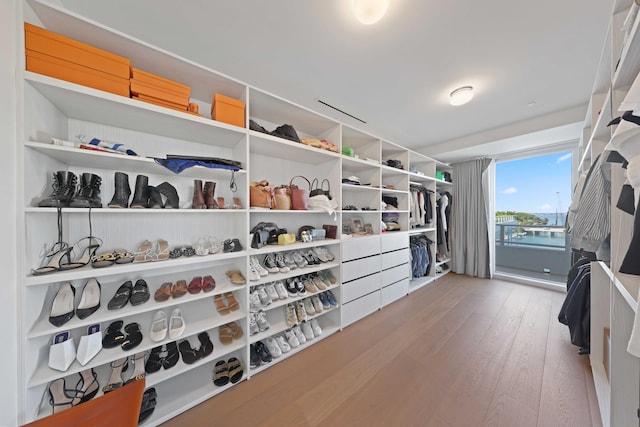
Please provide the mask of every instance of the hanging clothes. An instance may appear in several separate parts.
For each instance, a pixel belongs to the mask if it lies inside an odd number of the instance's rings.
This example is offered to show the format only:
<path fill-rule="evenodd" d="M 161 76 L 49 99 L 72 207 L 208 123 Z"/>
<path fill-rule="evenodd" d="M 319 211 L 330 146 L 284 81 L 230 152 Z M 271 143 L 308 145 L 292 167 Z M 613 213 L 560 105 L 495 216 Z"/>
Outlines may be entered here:
<path fill-rule="evenodd" d="M 433 212 L 431 198 L 431 191 L 422 186 L 412 186 L 410 189 L 410 227 L 413 228 L 424 227 L 433 223 Z"/>
<path fill-rule="evenodd" d="M 424 235 L 419 235 L 410 237 L 410 245 L 411 263 L 412 279 L 428 276 L 430 273 L 433 258 L 430 247 L 434 242 Z"/>

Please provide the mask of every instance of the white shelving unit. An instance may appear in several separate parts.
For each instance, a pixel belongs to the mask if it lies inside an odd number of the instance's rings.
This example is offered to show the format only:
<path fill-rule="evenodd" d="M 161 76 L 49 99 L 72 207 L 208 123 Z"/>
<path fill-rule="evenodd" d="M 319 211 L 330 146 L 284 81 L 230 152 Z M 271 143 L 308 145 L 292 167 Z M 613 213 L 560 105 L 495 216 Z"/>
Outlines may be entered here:
<path fill-rule="evenodd" d="M 638 425 L 638 409 L 640 405 L 640 359 L 632 356 L 626 351 L 637 309 L 637 297 L 640 286 L 640 277 L 619 273 L 619 268 L 629 244 L 633 227 L 633 217 L 615 208 L 625 176 L 624 171 L 619 164 L 611 164 L 611 254 L 609 262 L 592 262 L 591 267 L 591 341 L 590 358 L 594 381 L 603 426 L 625 426 Z M 638 30 L 640 18 L 633 0 L 615 0 L 608 32 L 604 45 L 581 138 L 578 173 L 586 174 L 598 155 L 602 155 L 616 127 L 606 127 L 612 119 L 622 114 L 619 107 L 630 86 L 640 72 L 640 36 Z M 629 25 L 625 27 L 625 20 Z"/>
<path fill-rule="evenodd" d="M 172 368 L 147 375 L 147 386 L 156 388 L 158 406 L 144 425 L 157 425 L 233 386 L 216 387 L 211 381 L 216 361 L 237 357 L 244 365 L 244 380 L 296 354 L 354 322 L 436 279 L 434 274 L 411 281 L 409 236 L 424 233 L 435 241 L 435 222 L 420 229 L 411 229 L 409 190 L 413 182 L 433 190 L 448 183 L 436 182 L 435 173 L 441 163 L 328 118 L 110 28 L 44 0 L 24 0 L 22 20 L 131 59 L 133 66 L 190 85 L 192 100 L 202 113 L 208 111 L 215 92 L 245 101 L 247 129 L 188 114 L 23 70 L 19 83 L 18 165 L 19 214 L 23 237 L 17 249 L 22 269 L 18 286 L 20 356 L 25 362 L 18 376 L 20 424 L 51 414 L 51 407 L 42 402 L 50 381 L 62 378 L 75 385 L 79 371 L 94 369 L 101 387 L 109 381 L 111 362 L 170 342 L 152 342 L 148 336 L 155 312 L 181 307 L 187 328 L 181 337 L 197 349 L 197 335 L 206 331 L 214 345 L 214 353 L 189 365 L 181 360 Z M 57 209 L 37 207 L 39 198 L 50 194 L 50 176 L 56 170 L 100 175 L 102 205 L 106 206 L 114 192 L 114 172 L 127 172 L 133 193 L 137 175 L 147 175 L 150 186 L 169 181 L 180 195 L 180 209 L 91 209 L 62 208 L 63 240 L 73 243 L 88 235 L 90 217 L 92 234 L 104 241 L 98 253 L 123 247 L 135 252 L 143 240 L 167 240 L 171 248 L 195 244 L 199 238 L 238 238 L 243 247 L 242 251 L 98 268 L 87 266 L 73 270 L 33 276 L 30 269 L 39 265 L 42 246 L 57 240 Z M 265 310 L 272 327 L 257 335 L 249 336 L 249 291 L 255 286 L 328 269 L 338 281 L 329 288 L 340 305 L 313 316 L 321 326 L 323 334 L 266 365 L 250 369 L 250 344 L 286 330 L 285 305 L 303 297 L 275 302 Z M 53 335 L 68 330 L 76 343 L 90 325 L 100 324 L 103 332 L 115 320 L 140 323 L 143 343 L 126 352 L 120 348 L 104 349 L 84 367 L 75 362 L 64 373 L 50 369 L 46 360 Z M 267 180 L 274 185 L 288 184 L 297 175 L 329 181 L 332 196 L 339 206 L 335 217 L 321 211 L 283 211 L 250 209 L 249 182 Z M 85 282 L 94 277 L 101 283 L 101 308 L 84 320 L 75 317 L 60 328 L 47 321 L 58 288 L 69 281 L 75 288 L 78 303 Z M 249 257 L 295 250 L 308 250 L 321 246 L 331 252 L 336 260 L 284 273 L 271 274 L 256 281 L 248 280 Z M 251 249 L 249 230 L 260 222 L 272 222 L 294 234 L 303 226 L 336 225 L 337 239 Z M 218 157 L 239 161 L 243 167 L 238 171 L 192 167 L 176 175 L 153 160 L 171 154 Z M 210 274 L 216 281 L 215 291 L 155 302 L 152 296 L 161 284 Z M 270 131 L 285 123 L 293 125 L 300 138 L 326 139 L 340 147 L 352 147 L 358 158 L 315 148 L 247 128 L 252 119 Z M 195 180 L 216 182 L 216 196 L 240 199 L 241 209 L 189 210 Z M 50 144 L 52 137 L 72 142 L 79 133 L 125 144 L 138 153 L 139 157 L 94 152 Z M 107 303 L 123 281 L 145 279 L 152 297 L 142 305 L 107 311 Z M 218 337 L 220 327 L 233 320 L 244 330 L 242 338 L 224 346 Z M 213 297 L 231 292 L 239 303 L 239 310 L 223 315 L 218 312 Z M 339 233 L 356 218 L 371 226 L 372 235 L 347 237 Z M 400 230 L 382 233 L 381 217 L 388 212 L 397 213 Z M 224 272 L 239 269 L 247 280 L 245 285 L 232 284 Z M 397 198 L 398 210 L 381 210 L 382 196 Z M 341 183 L 352 175 L 369 185 L 355 186 Z M 400 160 L 404 169 L 382 165 L 385 160 Z M 24 50 L 24 37 L 19 35 L 20 50 Z M 344 210 L 349 205 L 368 210 Z M 236 193 L 230 189 L 232 181 L 238 186 Z M 294 183 L 305 188 L 303 178 Z M 365 274 L 356 270 L 365 264 Z"/>

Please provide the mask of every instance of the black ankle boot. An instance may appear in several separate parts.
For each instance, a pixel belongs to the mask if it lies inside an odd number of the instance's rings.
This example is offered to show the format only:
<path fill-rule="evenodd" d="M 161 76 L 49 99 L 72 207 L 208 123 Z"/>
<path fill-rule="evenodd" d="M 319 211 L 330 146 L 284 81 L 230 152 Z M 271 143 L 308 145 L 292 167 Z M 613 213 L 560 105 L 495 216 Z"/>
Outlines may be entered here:
<path fill-rule="evenodd" d="M 100 193 L 101 177 L 91 173 L 82 173 L 80 181 L 80 187 L 70 203 L 70 207 L 77 208 L 101 208 L 101 203 Z"/>
<path fill-rule="evenodd" d="M 143 175 L 138 175 L 136 179 L 135 191 L 130 207 L 133 208 L 149 208 L 149 198 L 148 177 Z"/>
<path fill-rule="evenodd" d="M 148 186 L 149 202 L 147 207 L 155 209 L 159 209 L 163 208 L 162 196 L 161 195 L 157 188 L 153 186 Z"/>
<path fill-rule="evenodd" d="M 171 209 L 179 209 L 179 197 L 176 189 L 170 184 L 166 182 L 162 183 L 155 188 L 160 192 L 164 201 L 164 208 Z"/>
<path fill-rule="evenodd" d="M 68 207 L 75 193 L 77 182 L 77 176 L 71 172 L 63 171 L 58 171 L 53 174 L 53 182 L 52 186 L 53 190 L 50 195 L 39 202 L 39 207 Z"/>
<path fill-rule="evenodd" d="M 131 194 L 131 191 L 129 183 L 128 175 L 124 173 L 120 172 L 115 172 L 114 180 L 115 184 L 114 196 L 107 206 L 110 208 L 127 208 L 129 204 L 129 198 Z"/>

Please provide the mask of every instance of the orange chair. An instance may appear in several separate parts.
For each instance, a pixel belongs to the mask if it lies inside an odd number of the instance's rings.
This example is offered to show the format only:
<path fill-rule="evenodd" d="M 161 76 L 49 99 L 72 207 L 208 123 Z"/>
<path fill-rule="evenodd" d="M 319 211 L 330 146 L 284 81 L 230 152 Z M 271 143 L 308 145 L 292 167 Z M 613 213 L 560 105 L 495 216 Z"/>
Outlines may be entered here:
<path fill-rule="evenodd" d="M 89 426 L 94 427 L 134 427 L 138 425 L 138 419 L 146 383 L 144 379 L 140 379 L 108 393 L 63 411 L 27 424 L 23 427 L 67 427 L 80 426 L 85 427 Z"/>

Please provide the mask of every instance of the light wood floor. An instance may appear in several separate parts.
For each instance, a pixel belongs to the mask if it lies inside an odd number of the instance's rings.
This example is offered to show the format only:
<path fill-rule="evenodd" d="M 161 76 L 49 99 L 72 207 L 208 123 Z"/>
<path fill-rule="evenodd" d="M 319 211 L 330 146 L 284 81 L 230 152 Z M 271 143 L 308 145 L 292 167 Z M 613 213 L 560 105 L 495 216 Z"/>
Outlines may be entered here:
<path fill-rule="evenodd" d="M 358 322 L 294 356 L 167 422 L 163 426 L 424 426 L 503 426 L 516 427 L 539 426 L 601 426 L 600 418 L 587 356 L 578 356 L 576 347 L 570 344 L 568 328 L 556 320 L 565 294 L 497 280 L 484 280 L 451 274 Z"/>

